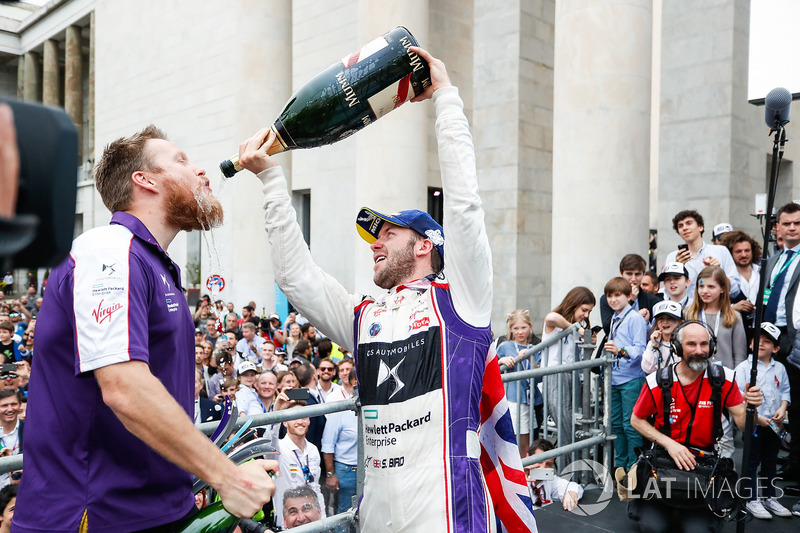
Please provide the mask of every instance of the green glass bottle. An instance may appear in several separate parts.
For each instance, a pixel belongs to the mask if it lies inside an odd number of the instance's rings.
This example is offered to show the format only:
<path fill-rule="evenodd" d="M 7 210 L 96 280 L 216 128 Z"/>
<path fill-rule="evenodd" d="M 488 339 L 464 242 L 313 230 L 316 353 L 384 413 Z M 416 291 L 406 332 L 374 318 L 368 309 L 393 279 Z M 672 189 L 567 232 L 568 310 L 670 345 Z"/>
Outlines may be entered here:
<path fill-rule="evenodd" d="M 405 27 L 397 27 L 381 37 L 372 41 L 315 76 L 292 96 L 272 126 L 278 137 L 268 151 L 270 155 L 284 151 L 326 145 L 346 138 L 424 91 L 431 83 L 429 66 L 426 61 L 408 48 L 419 44 Z M 238 156 L 220 163 L 222 174 L 229 178 L 242 169 L 238 162 Z"/>
<path fill-rule="evenodd" d="M 239 519 L 228 512 L 220 501 L 209 505 L 187 521 L 178 531 L 180 533 L 232 533 L 239 523 Z"/>

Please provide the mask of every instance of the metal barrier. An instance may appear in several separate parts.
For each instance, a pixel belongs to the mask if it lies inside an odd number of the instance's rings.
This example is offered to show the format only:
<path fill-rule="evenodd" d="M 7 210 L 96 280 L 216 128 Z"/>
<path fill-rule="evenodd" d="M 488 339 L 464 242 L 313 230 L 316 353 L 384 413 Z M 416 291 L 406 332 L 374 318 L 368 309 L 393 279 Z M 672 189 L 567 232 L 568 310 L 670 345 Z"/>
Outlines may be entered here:
<path fill-rule="evenodd" d="M 241 417 L 236 421 L 235 429 L 239 429 L 246 423 L 248 419 L 252 419 L 251 427 L 263 426 L 300 418 L 318 416 L 336 412 L 351 410 L 357 412 L 360 406 L 357 395 L 347 400 L 300 407 L 256 415 L 248 417 Z M 299 533 L 323 533 L 336 526 L 346 525 L 353 526 L 359 532 L 359 527 L 355 515 L 355 509 L 351 508 L 343 513 L 332 516 L 292 529 Z M 23 469 L 23 454 L 0 458 L 0 474 Z M 363 448 L 362 439 L 358 438 L 358 459 L 359 463 L 356 501 L 363 492 Z M 217 427 L 217 422 L 210 422 L 199 425 L 198 429 L 207 435 L 211 435 Z M 361 419 L 358 416 L 358 436 L 363 434 Z"/>
<path fill-rule="evenodd" d="M 545 378 L 542 382 L 543 396 L 542 437 L 549 438 L 551 431 L 548 421 L 551 407 L 557 407 L 559 412 L 553 414 L 557 444 L 554 450 L 523 459 L 523 466 L 570 454 L 572 462 L 580 459 L 589 459 L 591 448 L 596 461 L 599 455 L 599 447 L 603 446 L 602 463 L 607 472 L 611 471 L 612 460 L 610 442 L 616 438 L 611 434 L 610 414 L 611 382 L 611 368 L 616 359 L 608 355 L 593 359 L 589 358 L 594 347 L 590 340 L 591 332 L 586 331 L 582 342 L 573 342 L 572 362 L 564 363 L 564 338 L 575 338 L 581 326 L 576 323 L 548 339 L 526 350 L 517 361 L 532 360 L 536 354 L 542 353 L 542 363 L 539 368 L 510 372 L 501 364 L 502 378 L 503 383 L 528 381 L 530 396 L 528 400 L 529 410 L 529 427 L 533 429 L 536 422 L 533 391 L 537 384 L 537 378 Z M 556 366 L 548 366 L 550 348 L 558 345 Z M 522 399 L 522 387 L 517 386 L 515 397 L 508 399 L 519 403 Z M 520 428 L 521 409 L 516 410 L 515 428 Z M 603 378 L 601 387 L 600 375 L 590 372 L 595 367 L 602 368 Z M 569 416 L 568 431 L 564 419 L 564 414 Z M 601 400 L 599 396 L 601 389 L 603 393 L 601 411 Z M 606 476 L 605 483 L 609 482 L 611 476 Z M 611 491 L 611 486 L 603 488 Z"/>
<path fill-rule="evenodd" d="M 589 342 L 575 343 L 574 363 L 563 364 L 563 338 L 574 334 L 580 326 L 574 324 L 558 334 L 526 351 L 522 358 L 530 359 L 537 353 L 559 343 L 558 366 L 547 368 L 547 351 L 544 352 L 543 367 L 524 371 L 502 374 L 503 383 L 528 379 L 531 387 L 535 386 L 535 378 L 557 375 L 570 373 L 572 378 L 572 405 L 576 405 L 579 397 L 576 385 L 579 370 L 584 370 L 583 401 L 580 416 L 571 416 L 572 435 L 586 437 L 573 443 L 564 443 L 559 435 L 557 449 L 537 455 L 535 459 L 529 457 L 522 460 L 524 465 L 572 453 L 574 461 L 580 450 L 587 459 L 589 448 L 603 446 L 603 464 L 610 473 L 611 456 L 608 442 L 614 439 L 610 432 L 610 403 L 611 365 L 616 359 L 605 357 L 582 361 L 578 351 L 584 352 L 594 347 Z M 251 427 L 264 426 L 300 418 L 310 417 L 350 410 L 358 412 L 360 406 L 357 396 L 346 400 L 301 407 L 238 418 L 234 429 L 240 428 L 251 418 Z M 293 529 L 299 533 L 322 533 L 336 526 L 349 525 L 359 531 L 355 508 L 351 507 L 348 511 Z M 363 430 L 361 417 L 358 417 L 358 463 L 356 502 L 363 492 L 364 472 Z M 602 428 L 598 427 L 599 418 L 598 377 L 589 373 L 591 367 L 604 367 L 604 387 Z M 0 458 L 0 474 L 23 469 L 23 454 Z M 216 421 L 198 425 L 199 430 L 208 435 L 212 434 L 217 427 Z M 549 392 L 545 386 L 544 428 L 546 438 L 549 429 L 547 425 Z M 566 392 L 560 378 L 557 387 L 558 398 L 563 399 Z M 530 409 L 529 414 L 532 428 L 535 415 L 534 410 Z M 587 427 L 579 434 L 575 433 L 578 425 Z M 595 387 L 591 387 L 591 376 L 593 376 Z M 520 387 L 517 387 L 517 398 L 519 401 Z M 517 416 L 517 427 L 519 427 L 519 410 Z M 587 416 L 593 407 L 593 416 Z M 561 421 L 555 418 L 557 427 Z"/>

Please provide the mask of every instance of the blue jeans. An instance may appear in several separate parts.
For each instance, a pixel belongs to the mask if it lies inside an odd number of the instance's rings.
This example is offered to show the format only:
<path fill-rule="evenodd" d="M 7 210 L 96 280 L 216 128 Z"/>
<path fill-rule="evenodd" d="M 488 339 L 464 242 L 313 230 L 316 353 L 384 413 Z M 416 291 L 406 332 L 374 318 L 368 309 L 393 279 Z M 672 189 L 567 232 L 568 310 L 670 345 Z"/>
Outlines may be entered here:
<path fill-rule="evenodd" d="M 339 483 L 337 514 L 342 513 L 351 508 L 352 504 L 352 498 L 356 495 L 357 489 L 357 475 L 356 466 L 351 466 L 334 460 L 335 473 L 338 479 Z M 349 529 L 345 526 L 340 526 L 336 528 L 337 533 L 343 532 Z"/>
<path fill-rule="evenodd" d="M 642 436 L 633 428 L 630 421 L 633 409 L 645 382 L 645 378 L 636 378 L 619 385 L 611 385 L 611 431 L 616 437 L 614 444 L 616 467 L 623 467 L 627 472 L 633 463 L 637 460 L 636 447 L 641 447 L 643 442 Z"/>

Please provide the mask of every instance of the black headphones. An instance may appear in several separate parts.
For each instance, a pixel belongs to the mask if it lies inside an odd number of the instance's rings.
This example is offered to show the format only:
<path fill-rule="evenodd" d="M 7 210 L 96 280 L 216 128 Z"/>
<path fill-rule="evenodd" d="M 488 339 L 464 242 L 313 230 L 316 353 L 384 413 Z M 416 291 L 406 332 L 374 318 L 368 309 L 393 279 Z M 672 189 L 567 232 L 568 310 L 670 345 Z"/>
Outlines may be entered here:
<path fill-rule="evenodd" d="M 685 327 L 691 324 L 697 324 L 702 326 L 707 332 L 709 336 L 709 353 L 708 357 L 709 359 L 715 355 L 717 347 L 717 343 L 715 334 L 707 325 L 700 321 L 696 320 L 690 320 L 682 323 L 673 331 L 670 342 L 672 351 L 679 359 L 683 359 L 683 353 L 682 346 L 678 340 L 678 333 Z"/>

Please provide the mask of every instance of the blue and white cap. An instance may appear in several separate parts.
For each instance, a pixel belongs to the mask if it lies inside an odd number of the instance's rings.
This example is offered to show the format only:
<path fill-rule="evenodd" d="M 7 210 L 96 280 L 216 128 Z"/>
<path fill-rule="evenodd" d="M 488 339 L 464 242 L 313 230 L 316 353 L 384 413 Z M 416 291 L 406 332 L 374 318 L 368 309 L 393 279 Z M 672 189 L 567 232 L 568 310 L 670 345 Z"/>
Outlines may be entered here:
<path fill-rule="evenodd" d="M 395 225 L 412 229 L 425 238 L 431 241 L 443 259 L 444 255 L 444 234 L 443 229 L 428 213 L 418 210 L 406 210 L 390 214 L 383 214 L 365 207 L 359 211 L 356 222 L 359 235 L 370 244 L 376 241 L 385 221 Z"/>

